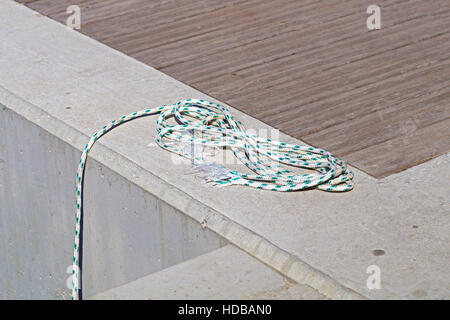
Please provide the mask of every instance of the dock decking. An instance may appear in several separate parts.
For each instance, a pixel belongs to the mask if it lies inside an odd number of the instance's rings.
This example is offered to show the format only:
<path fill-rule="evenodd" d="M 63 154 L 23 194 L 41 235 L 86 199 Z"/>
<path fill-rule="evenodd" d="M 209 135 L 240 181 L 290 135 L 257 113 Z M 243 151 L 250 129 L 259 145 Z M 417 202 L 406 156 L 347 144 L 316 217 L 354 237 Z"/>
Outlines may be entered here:
<path fill-rule="evenodd" d="M 81 32 L 162 71 L 167 74 L 308 143 L 328 150 L 362 170 L 379 178 L 405 169 L 450 151 L 450 0 L 406 0 L 376 1 L 381 9 L 381 30 L 369 31 L 366 26 L 368 2 L 360 0 L 340 1 L 248 0 L 166 0 L 156 1 L 134 0 L 23 0 L 19 1 L 43 14 L 63 23 L 67 20 L 66 8 L 73 3 L 81 6 Z"/>

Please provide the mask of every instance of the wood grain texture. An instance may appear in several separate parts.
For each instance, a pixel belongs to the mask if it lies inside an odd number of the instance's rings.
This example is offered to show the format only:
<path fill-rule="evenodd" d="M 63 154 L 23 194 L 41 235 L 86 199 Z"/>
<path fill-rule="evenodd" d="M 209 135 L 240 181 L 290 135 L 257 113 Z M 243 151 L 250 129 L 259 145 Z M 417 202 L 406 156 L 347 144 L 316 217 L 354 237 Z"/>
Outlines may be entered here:
<path fill-rule="evenodd" d="M 27 6 L 63 23 L 67 20 L 66 7 L 74 3 L 80 6 L 83 33 L 142 61 L 283 131 L 308 143 L 328 150 L 362 170 L 378 178 L 385 177 L 450 151 L 450 0 L 394 0 L 376 1 L 381 8 L 381 30 L 369 31 L 366 26 L 368 1 L 359 0 L 305 1 L 283 0 L 77 0 L 22 0 Z"/>

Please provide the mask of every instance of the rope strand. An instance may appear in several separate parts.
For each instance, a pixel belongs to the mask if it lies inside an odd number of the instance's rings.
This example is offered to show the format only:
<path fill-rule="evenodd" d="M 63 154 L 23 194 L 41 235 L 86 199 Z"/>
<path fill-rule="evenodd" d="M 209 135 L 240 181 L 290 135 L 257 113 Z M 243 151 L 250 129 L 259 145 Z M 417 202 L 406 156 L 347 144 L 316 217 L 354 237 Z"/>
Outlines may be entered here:
<path fill-rule="evenodd" d="M 350 191 L 353 187 L 353 174 L 347 167 L 346 163 L 325 150 L 305 145 L 298 145 L 280 142 L 262 138 L 245 131 L 241 123 L 235 120 L 227 108 L 216 103 L 194 99 L 188 99 L 178 103 L 140 111 L 125 116 L 113 121 L 94 134 L 82 152 L 76 178 L 76 217 L 73 263 L 72 299 L 77 300 L 81 289 L 79 261 L 79 253 L 82 211 L 82 194 L 84 171 L 88 154 L 92 147 L 99 138 L 122 123 L 145 116 L 159 114 L 157 121 L 158 138 L 156 140 L 157 144 L 164 149 L 200 163 L 203 158 L 181 146 L 188 144 L 195 146 L 199 145 L 208 148 L 222 147 L 231 149 L 235 156 L 253 172 L 252 174 L 241 173 L 220 167 L 220 174 L 212 177 L 215 183 L 221 185 L 241 185 L 261 189 L 284 192 L 309 189 L 315 189 L 333 192 Z M 298 175 L 294 172 L 282 168 L 280 164 L 295 167 L 315 170 L 316 173 Z M 169 118 L 174 118 L 178 124 L 172 126 L 168 122 Z M 201 133 L 201 137 L 196 137 L 195 132 Z"/>

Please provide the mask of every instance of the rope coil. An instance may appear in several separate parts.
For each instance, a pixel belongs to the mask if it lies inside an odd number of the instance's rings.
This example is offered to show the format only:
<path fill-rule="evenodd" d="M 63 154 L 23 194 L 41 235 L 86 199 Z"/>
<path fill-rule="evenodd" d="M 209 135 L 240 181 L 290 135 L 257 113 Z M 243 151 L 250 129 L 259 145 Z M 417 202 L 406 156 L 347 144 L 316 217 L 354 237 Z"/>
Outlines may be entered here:
<path fill-rule="evenodd" d="M 253 172 L 248 174 L 230 170 L 213 164 L 200 164 L 199 169 L 209 173 L 209 179 L 219 185 L 241 185 L 261 189 L 284 192 L 309 189 L 315 189 L 333 192 L 342 192 L 351 190 L 353 186 L 353 174 L 347 167 L 345 162 L 335 157 L 328 151 L 310 146 L 285 143 L 259 137 L 244 130 L 242 124 L 235 120 L 227 108 L 216 103 L 195 99 L 188 99 L 172 105 L 164 105 L 160 107 L 135 112 L 113 121 L 94 134 L 82 152 L 76 178 L 76 217 L 72 280 L 72 299 L 77 300 L 81 289 L 79 263 L 79 253 L 82 211 L 82 195 L 84 172 L 88 153 L 99 138 L 122 123 L 142 117 L 158 114 L 157 125 L 158 138 L 156 140 L 157 144 L 164 149 L 200 163 L 204 161 L 203 157 L 182 147 L 187 145 L 196 146 L 202 146 L 208 148 L 229 148 L 240 161 Z M 280 165 L 316 170 L 316 173 L 298 174 Z M 172 117 L 177 123 L 172 125 L 168 122 Z"/>

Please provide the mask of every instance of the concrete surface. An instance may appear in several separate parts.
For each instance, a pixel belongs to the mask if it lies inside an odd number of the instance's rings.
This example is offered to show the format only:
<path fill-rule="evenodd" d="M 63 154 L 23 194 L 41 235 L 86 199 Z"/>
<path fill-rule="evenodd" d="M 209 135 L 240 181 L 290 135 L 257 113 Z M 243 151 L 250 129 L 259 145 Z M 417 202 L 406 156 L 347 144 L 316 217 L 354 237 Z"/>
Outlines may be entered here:
<path fill-rule="evenodd" d="M 288 297 L 292 299 L 325 299 L 316 290 L 304 285 L 295 284 L 267 266 L 258 261 L 233 245 L 228 245 L 221 248 L 144 277 L 119 287 L 108 290 L 90 298 L 95 300 L 128 299 L 152 300 L 157 299 L 195 299 L 199 300 L 218 299 L 281 299 Z"/>
<path fill-rule="evenodd" d="M 91 158 L 199 223 L 206 221 L 206 227 L 294 281 L 310 286 L 330 298 L 450 298 L 449 203 L 450 156 L 446 155 L 387 178 L 377 180 L 355 169 L 356 188 L 349 193 L 333 194 L 318 191 L 278 193 L 240 187 L 216 188 L 200 183 L 189 174 L 190 166 L 186 164 L 174 164 L 172 155 L 161 149 L 148 147 L 155 134 L 155 119 L 145 118 L 117 128 L 100 141 L 92 150 Z M 83 148 L 90 135 L 107 122 L 123 115 L 146 107 L 173 103 L 186 98 L 213 99 L 149 67 L 13 2 L 3 1 L 0 5 L 0 103 L 79 150 Z M 367 267 L 375 264 L 381 268 L 381 290 L 367 290 Z M 90 185 L 91 160 L 88 164 L 85 216 L 93 215 L 98 195 L 90 191 L 96 188 Z M 235 117 L 243 122 L 246 128 L 270 128 L 259 121 L 230 108 Z M 281 140 L 295 142 L 293 138 L 280 134 Z M 373 255 L 376 249 L 384 250 L 385 255 Z M 17 165 L 5 161 L 3 167 Z M 115 200 L 104 193 L 103 199 Z M 72 232 L 65 235 L 71 242 Z"/>
<path fill-rule="evenodd" d="M 37 125 L 27 120 L 0 104 L 0 225 L 0 299 L 39 299 L 70 298 L 70 291 L 64 286 L 71 270 L 67 273 L 73 251 L 74 214 L 73 207 L 75 200 L 73 180 L 73 168 L 77 166 L 81 152 Z M 89 296 L 218 248 L 227 243 L 224 239 L 208 229 L 204 229 L 195 221 L 91 158 L 87 169 L 85 192 L 91 194 L 85 200 L 85 205 L 88 209 L 84 224 L 83 279 L 83 294 Z"/>

